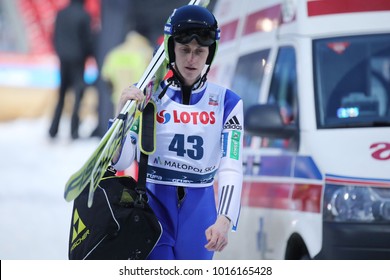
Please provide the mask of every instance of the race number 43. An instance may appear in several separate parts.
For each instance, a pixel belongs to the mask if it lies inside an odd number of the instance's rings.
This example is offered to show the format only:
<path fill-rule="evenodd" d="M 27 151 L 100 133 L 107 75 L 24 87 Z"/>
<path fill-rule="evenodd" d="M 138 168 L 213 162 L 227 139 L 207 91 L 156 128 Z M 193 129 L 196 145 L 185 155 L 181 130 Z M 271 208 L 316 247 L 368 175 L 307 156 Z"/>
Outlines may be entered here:
<path fill-rule="evenodd" d="M 199 160 L 203 158 L 204 153 L 203 144 L 203 138 L 199 136 L 195 135 L 191 135 L 186 138 L 185 139 L 185 135 L 181 134 L 175 134 L 169 146 L 169 151 L 171 151 L 176 152 L 177 156 L 179 156 L 184 157 L 186 153 L 188 157 L 195 160 Z"/>

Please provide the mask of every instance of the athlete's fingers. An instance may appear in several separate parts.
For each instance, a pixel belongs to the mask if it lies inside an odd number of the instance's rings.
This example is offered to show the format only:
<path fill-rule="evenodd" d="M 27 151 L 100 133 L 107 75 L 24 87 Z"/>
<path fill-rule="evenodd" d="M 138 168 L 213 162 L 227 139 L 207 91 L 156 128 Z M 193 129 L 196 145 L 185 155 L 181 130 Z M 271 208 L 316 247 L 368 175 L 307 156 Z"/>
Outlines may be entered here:
<path fill-rule="evenodd" d="M 217 231 L 216 231 L 211 228 L 210 230 L 206 231 L 206 237 L 208 241 L 208 242 L 205 246 L 205 248 L 211 251 L 220 251 L 224 249 L 227 243 L 227 239 L 221 234 Z"/>
<path fill-rule="evenodd" d="M 206 244 L 205 248 L 211 251 L 221 251 L 226 247 L 227 243 L 226 241 L 222 241 L 218 240 L 215 242 L 210 242 L 207 244 Z"/>
<path fill-rule="evenodd" d="M 205 231 L 206 237 L 206 239 L 208 242 L 205 246 L 206 249 L 211 250 L 215 250 L 215 247 L 217 243 L 217 237 L 214 233 L 213 230 L 213 226 L 211 226 Z"/>
<path fill-rule="evenodd" d="M 119 113 L 123 108 L 128 100 L 132 100 L 141 101 L 143 100 L 144 96 L 143 92 L 141 90 L 134 86 L 130 86 L 132 87 L 126 88 L 124 89 L 121 94 L 118 104 L 117 112 Z"/>
<path fill-rule="evenodd" d="M 225 242 L 221 242 L 217 249 L 215 250 L 219 252 L 220 252 L 226 247 L 227 243 Z"/>
<path fill-rule="evenodd" d="M 207 242 L 208 241 L 210 241 L 212 237 L 212 228 L 210 227 L 208 228 L 207 228 L 205 232 Z"/>
<path fill-rule="evenodd" d="M 220 216 L 215 223 L 208 228 L 205 232 L 206 238 L 208 242 L 205 246 L 206 249 L 214 251 L 219 251 L 223 250 L 226 246 L 228 242 L 228 229 L 230 226 L 230 222 L 226 217 L 222 216 Z"/>
<path fill-rule="evenodd" d="M 144 95 L 142 91 L 136 87 L 135 86 L 131 86 L 133 87 L 125 88 L 122 93 L 122 98 L 127 100 L 132 99 L 137 100 L 139 101 L 143 99 Z"/>
<path fill-rule="evenodd" d="M 214 250 L 216 249 L 217 241 L 213 239 L 211 239 L 205 246 L 206 249 L 210 250 Z"/>
<path fill-rule="evenodd" d="M 226 246 L 228 242 L 226 237 L 222 235 L 218 238 L 218 239 L 216 247 L 216 251 L 222 251 Z"/>

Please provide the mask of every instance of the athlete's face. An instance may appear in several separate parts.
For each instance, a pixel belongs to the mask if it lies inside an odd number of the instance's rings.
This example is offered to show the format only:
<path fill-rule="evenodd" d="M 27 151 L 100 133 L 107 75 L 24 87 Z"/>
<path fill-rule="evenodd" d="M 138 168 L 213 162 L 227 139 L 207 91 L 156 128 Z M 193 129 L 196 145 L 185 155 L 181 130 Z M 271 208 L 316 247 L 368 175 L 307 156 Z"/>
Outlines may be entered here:
<path fill-rule="evenodd" d="M 182 44 L 175 42 L 175 48 L 174 46 L 175 56 L 175 61 L 177 69 L 184 79 L 184 83 L 189 86 L 193 85 L 199 78 L 204 67 L 209 53 L 209 48 L 204 46 L 199 45 L 195 39 L 187 44 Z"/>

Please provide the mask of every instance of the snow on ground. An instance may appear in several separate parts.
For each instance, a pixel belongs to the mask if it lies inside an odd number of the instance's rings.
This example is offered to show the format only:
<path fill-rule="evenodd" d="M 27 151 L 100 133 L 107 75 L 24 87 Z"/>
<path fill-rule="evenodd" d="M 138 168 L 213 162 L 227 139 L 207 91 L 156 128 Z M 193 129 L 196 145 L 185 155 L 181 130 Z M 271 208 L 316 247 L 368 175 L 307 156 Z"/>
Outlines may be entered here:
<path fill-rule="evenodd" d="M 66 202 L 63 197 L 64 186 L 70 175 L 81 167 L 99 143 L 99 139 L 87 137 L 94 127 L 93 121 L 86 121 L 80 128 L 80 134 L 81 138 L 75 141 L 70 140 L 70 128 L 69 121 L 63 116 L 57 140 L 53 141 L 48 138 L 49 119 L 26 119 L 7 122 L 0 122 L 0 260 L 67 260 L 68 239 L 71 220 L 72 203 Z"/>

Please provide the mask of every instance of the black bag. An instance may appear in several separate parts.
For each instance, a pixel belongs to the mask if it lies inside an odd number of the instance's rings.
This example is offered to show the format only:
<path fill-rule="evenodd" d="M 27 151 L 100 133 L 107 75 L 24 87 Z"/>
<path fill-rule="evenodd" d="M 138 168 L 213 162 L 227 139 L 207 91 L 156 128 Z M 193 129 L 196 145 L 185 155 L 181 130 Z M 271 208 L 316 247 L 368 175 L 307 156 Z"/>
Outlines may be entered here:
<path fill-rule="evenodd" d="M 108 168 L 95 191 L 92 207 L 88 208 L 89 185 L 74 201 L 71 227 L 70 231 L 68 256 L 72 260 L 90 259 L 111 260 L 122 260 L 126 259 L 139 260 L 146 259 L 157 243 L 162 233 L 162 227 L 148 203 L 146 184 L 146 175 L 148 155 L 154 152 L 155 144 L 155 117 L 156 109 L 154 104 L 149 103 L 141 114 L 140 133 L 141 152 L 138 177 L 138 183 L 132 177 L 124 176 L 115 176 L 116 172 L 112 167 Z"/>
<path fill-rule="evenodd" d="M 160 238 L 162 231 L 161 225 L 153 211 L 148 204 L 146 194 L 141 191 L 137 190 L 137 183 L 132 177 L 124 176 L 115 176 L 115 171 L 109 168 L 99 183 L 94 195 L 94 201 L 92 207 L 88 208 L 87 204 L 88 196 L 88 187 L 75 199 L 73 209 L 72 221 L 69 239 L 69 260 L 80 260 L 84 259 L 97 260 L 146 259 Z"/>

